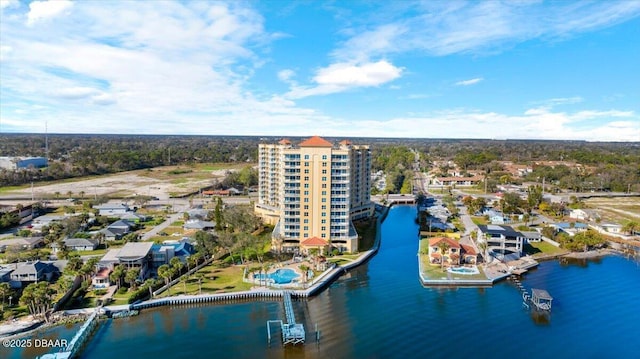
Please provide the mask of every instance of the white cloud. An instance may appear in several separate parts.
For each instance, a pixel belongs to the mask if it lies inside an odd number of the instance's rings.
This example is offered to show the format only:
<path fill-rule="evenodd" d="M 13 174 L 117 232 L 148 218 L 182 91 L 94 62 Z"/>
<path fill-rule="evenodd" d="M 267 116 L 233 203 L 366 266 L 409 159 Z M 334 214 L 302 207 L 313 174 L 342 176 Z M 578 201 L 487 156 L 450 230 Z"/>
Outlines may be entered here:
<path fill-rule="evenodd" d="M 279 71 L 277 75 L 279 80 L 288 83 L 290 82 L 291 78 L 295 76 L 295 71 L 294 71 L 290 69 L 285 69 L 280 71 Z"/>
<path fill-rule="evenodd" d="M 554 40 L 567 38 L 583 32 L 615 25 L 640 14 L 640 1 L 590 2 L 566 2 L 544 3 L 538 1 L 524 2 L 475 1 L 471 2 L 435 2 L 412 3 L 407 6 L 389 6 L 385 9 L 375 8 L 375 13 L 368 16 L 374 21 L 364 21 L 365 25 L 360 28 L 351 28 L 349 33 L 355 33 L 331 53 L 340 61 L 365 61 L 372 58 L 411 51 L 420 51 L 430 55 L 441 56 L 459 53 L 493 53 L 532 39 Z M 377 16 L 382 12 L 386 16 Z"/>
<path fill-rule="evenodd" d="M 18 0 L 0 0 L 0 9 L 4 9 L 8 7 L 16 5 L 18 2 Z"/>
<path fill-rule="evenodd" d="M 324 68 L 319 69 L 313 79 L 316 85 L 312 87 L 305 87 L 293 86 L 291 90 L 287 95 L 290 98 L 300 98 L 317 95 L 323 95 L 341 92 L 354 88 L 363 87 L 375 87 L 387 83 L 396 79 L 402 75 L 402 68 L 397 67 L 385 60 L 381 60 L 376 62 L 368 62 L 359 64 L 351 63 L 336 63 Z"/>
<path fill-rule="evenodd" d="M 72 99 L 79 99 L 88 97 L 94 95 L 100 91 L 93 88 L 87 87 L 70 87 L 68 88 L 63 88 L 56 91 L 53 95 L 61 98 Z"/>
<path fill-rule="evenodd" d="M 377 86 L 393 80 L 401 76 L 402 69 L 394 66 L 385 60 L 382 60 L 377 62 L 360 64 L 337 63 L 325 68 L 319 70 L 317 74 L 314 78 L 315 82 L 321 85 L 332 85 L 352 87 L 362 87 Z"/>
<path fill-rule="evenodd" d="M 476 84 L 484 80 L 482 77 L 478 77 L 480 78 L 475 78 L 467 80 L 459 81 L 454 84 L 457 86 L 468 86 Z"/>
<path fill-rule="evenodd" d="M 32 25 L 36 22 L 42 20 L 54 17 L 59 14 L 69 9 L 73 6 L 72 2 L 68 0 L 49 0 L 47 1 L 34 1 L 29 4 L 30 11 L 27 16 L 27 24 Z"/>

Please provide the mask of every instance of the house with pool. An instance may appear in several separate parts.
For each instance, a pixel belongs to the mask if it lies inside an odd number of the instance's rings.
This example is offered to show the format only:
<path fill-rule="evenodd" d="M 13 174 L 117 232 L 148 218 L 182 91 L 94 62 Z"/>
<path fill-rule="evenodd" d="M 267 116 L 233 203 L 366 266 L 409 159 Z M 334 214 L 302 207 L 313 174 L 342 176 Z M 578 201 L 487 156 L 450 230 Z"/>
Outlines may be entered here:
<path fill-rule="evenodd" d="M 477 260 L 477 253 L 472 246 L 461 244 L 456 240 L 446 237 L 437 237 L 429 239 L 429 263 L 432 265 L 443 265 L 443 260 L 445 265 L 449 266 L 453 265 L 470 264 L 476 264 Z"/>
<path fill-rule="evenodd" d="M 489 253 L 500 260 L 505 261 L 517 260 L 522 256 L 523 248 L 526 238 L 523 234 L 509 226 L 489 224 L 491 225 L 478 225 L 478 235 L 477 237 L 479 242 L 486 242 Z"/>

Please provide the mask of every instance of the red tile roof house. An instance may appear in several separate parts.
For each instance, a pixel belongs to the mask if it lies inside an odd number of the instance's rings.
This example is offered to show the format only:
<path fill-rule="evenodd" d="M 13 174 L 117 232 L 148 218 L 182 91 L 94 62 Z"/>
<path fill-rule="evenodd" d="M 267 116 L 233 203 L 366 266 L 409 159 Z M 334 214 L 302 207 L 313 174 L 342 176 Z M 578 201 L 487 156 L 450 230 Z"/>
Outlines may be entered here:
<path fill-rule="evenodd" d="M 434 265 L 438 265 L 442 263 L 441 261 L 444 260 L 446 264 L 451 265 L 453 264 L 457 265 L 459 264 L 460 252 L 461 247 L 459 243 L 452 239 L 445 237 L 438 237 L 429 239 L 429 260 L 430 264 Z M 442 253 L 440 246 L 443 242 L 447 247 L 445 253 Z"/>
<path fill-rule="evenodd" d="M 439 246 L 442 243 L 446 243 L 448 248 L 444 254 L 445 265 L 475 264 L 477 259 L 477 254 L 475 250 L 472 246 L 461 244 L 457 241 L 446 237 L 437 237 L 429 239 L 429 262 L 433 265 L 440 265 L 443 254 Z"/>

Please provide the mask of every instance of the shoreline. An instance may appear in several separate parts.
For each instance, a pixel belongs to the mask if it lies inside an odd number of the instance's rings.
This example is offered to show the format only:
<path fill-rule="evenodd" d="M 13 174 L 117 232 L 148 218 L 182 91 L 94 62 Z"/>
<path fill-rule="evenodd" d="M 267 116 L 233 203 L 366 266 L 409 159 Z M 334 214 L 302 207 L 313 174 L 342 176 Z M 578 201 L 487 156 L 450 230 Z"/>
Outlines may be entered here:
<path fill-rule="evenodd" d="M 182 295 L 153 299 L 149 299 L 141 303 L 111 307 L 103 307 L 111 312 L 115 312 L 134 309 L 140 309 L 168 305 L 181 305 L 190 302 L 211 302 L 233 300 L 256 300 L 277 297 L 281 296 L 285 289 L 252 289 L 248 291 L 195 295 L 186 296 Z M 361 256 L 352 262 L 344 266 L 338 266 L 325 272 L 317 278 L 313 284 L 303 290 L 290 290 L 295 296 L 307 298 L 320 292 L 335 280 L 348 271 L 369 261 L 379 251 L 381 239 L 381 226 L 392 206 L 385 206 L 376 219 L 376 237 L 372 248 L 363 252 Z M 31 334 L 41 330 L 66 324 L 79 322 L 85 319 L 86 315 L 78 313 L 70 314 L 74 316 L 82 316 L 82 319 L 69 321 L 64 320 L 64 316 L 67 311 L 63 311 L 61 320 L 56 320 L 49 322 L 40 321 L 28 326 L 21 326 L 12 331 L 0 335 L 1 339 L 17 338 Z M 93 310 L 96 308 L 84 308 L 82 310 Z M 12 324 L 3 324 L 10 327 Z"/>

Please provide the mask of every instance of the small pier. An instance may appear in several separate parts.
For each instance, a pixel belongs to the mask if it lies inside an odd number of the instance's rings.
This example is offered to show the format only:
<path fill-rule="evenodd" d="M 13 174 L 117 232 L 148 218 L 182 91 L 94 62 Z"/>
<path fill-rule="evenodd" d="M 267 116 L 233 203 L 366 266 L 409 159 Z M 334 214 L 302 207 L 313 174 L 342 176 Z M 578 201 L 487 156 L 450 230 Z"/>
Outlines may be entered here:
<path fill-rule="evenodd" d="M 271 320 L 267 321 L 268 341 L 271 342 L 271 324 L 280 324 L 283 345 L 292 344 L 294 345 L 299 344 L 304 344 L 306 336 L 303 324 L 296 323 L 296 321 L 291 298 L 291 294 L 288 290 L 283 293 L 283 304 L 287 323 L 285 323 L 281 320 Z"/>
<path fill-rule="evenodd" d="M 543 289 L 532 289 L 532 294 L 531 301 L 537 309 L 551 312 L 551 305 L 553 299 L 547 291 Z"/>
<path fill-rule="evenodd" d="M 543 289 L 531 289 L 531 294 L 526 290 L 520 281 L 514 274 L 507 278 L 516 285 L 520 291 L 522 295 L 523 302 L 523 306 L 530 310 L 530 302 L 536 309 L 551 312 L 551 304 L 553 299 L 547 291 Z"/>
<path fill-rule="evenodd" d="M 100 309 L 99 307 L 91 314 L 73 338 L 64 349 L 59 352 L 55 353 L 46 354 L 40 357 L 40 359 L 67 359 L 76 357 L 81 348 L 92 335 L 99 323 L 98 316 Z"/>

